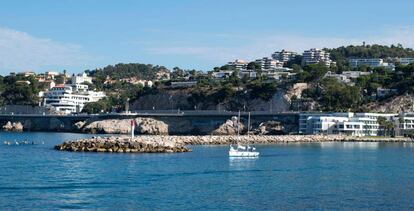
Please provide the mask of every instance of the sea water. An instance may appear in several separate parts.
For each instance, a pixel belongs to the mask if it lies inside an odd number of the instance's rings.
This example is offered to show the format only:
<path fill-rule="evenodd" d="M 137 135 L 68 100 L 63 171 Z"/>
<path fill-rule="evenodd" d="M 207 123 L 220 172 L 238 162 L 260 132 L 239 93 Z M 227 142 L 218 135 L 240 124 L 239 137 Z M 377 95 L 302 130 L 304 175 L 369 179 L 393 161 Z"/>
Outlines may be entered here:
<path fill-rule="evenodd" d="M 172 210 L 195 209 L 265 210 L 284 209 L 414 209 L 414 145 L 407 143 L 324 143 L 255 145 L 261 154 L 259 158 L 228 158 L 228 146 L 190 146 L 194 152 L 173 154 L 133 154 L 64 152 L 53 150 L 53 146 L 64 141 L 93 136 L 91 135 L 64 133 L 0 133 L 0 210 L 9 209 L 155 209 Z M 3 141 L 34 141 L 35 145 L 4 145 Z"/>

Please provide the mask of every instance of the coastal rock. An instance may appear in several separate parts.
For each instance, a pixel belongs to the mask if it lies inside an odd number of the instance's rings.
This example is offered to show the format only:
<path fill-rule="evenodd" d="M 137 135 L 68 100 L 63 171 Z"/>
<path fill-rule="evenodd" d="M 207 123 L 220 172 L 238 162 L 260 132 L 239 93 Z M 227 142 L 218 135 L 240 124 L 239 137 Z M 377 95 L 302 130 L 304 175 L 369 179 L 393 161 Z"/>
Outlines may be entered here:
<path fill-rule="evenodd" d="M 227 120 L 226 122 L 219 126 L 219 128 L 215 129 L 212 133 L 212 135 L 237 135 L 239 131 L 241 134 L 244 129 L 244 125 L 240 122 L 238 124 L 238 120 L 237 117 L 232 117 L 232 119 L 231 120 Z"/>
<path fill-rule="evenodd" d="M 81 128 L 81 131 L 87 133 L 93 133 L 116 134 L 127 134 L 131 133 L 131 119 L 110 119 L 104 120 L 93 121 L 89 123 L 83 123 L 79 122 L 75 124 L 77 127 Z M 135 118 L 136 123 L 135 132 L 140 134 L 157 135 L 164 135 L 168 134 L 168 125 L 161 121 L 150 118 Z"/>
<path fill-rule="evenodd" d="M 168 140 L 155 139 L 149 136 L 145 136 L 145 138 L 141 137 L 132 140 L 131 138 L 127 137 L 111 137 L 101 138 L 83 139 L 76 141 L 71 141 L 65 142 L 54 147 L 57 150 L 63 151 L 84 152 L 104 152 L 127 153 L 166 153 L 187 152 L 192 151 L 187 147 L 183 143 L 175 142 Z"/>
<path fill-rule="evenodd" d="M 77 122 L 73 125 L 74 129 L 79 131 L 80 130 L 86 125 L 86 121 L 81 121 Z"/>
<path fill-rule="evenodd" d="M 131 120 L 129 119 L 110 119 L 108 120 L 104 120 L 94 121 L 90 123 L 82 128 L 82 132 L 91 133 L 96 133 L 117 134 L 127 134 L 131 132 Z M 79 126 L 82 124 L 80 123 L 77 125 Z"/>
<path fill-rule="evenodd" d="M 21 132 L 23 131 L 23 127 L 22 123 L 18 122 L 13 122 L 13 123 L 9 121 L 4 125 L 2 127 L 3 131 L 10 131 L 17 132 Z"/>
<path fill-rule="evenodd" d="M 253 129 L 253 133 L 257 135 L 279 135 L 283 134 L 283 131 L 284 129 L 281 123 L 276 121 L 265 121 L 267 122 L 262 122 L 254 131 Z"/>
<path fill-rule="evenodd" d="M 168 129 L 168 125 L 162 121 L 157 120 L 150 118 L 137 118 L 135 119 L 137 124 L 136 131 L 141 134 L 156 135 L 167 135 L 169 131 Z"/>

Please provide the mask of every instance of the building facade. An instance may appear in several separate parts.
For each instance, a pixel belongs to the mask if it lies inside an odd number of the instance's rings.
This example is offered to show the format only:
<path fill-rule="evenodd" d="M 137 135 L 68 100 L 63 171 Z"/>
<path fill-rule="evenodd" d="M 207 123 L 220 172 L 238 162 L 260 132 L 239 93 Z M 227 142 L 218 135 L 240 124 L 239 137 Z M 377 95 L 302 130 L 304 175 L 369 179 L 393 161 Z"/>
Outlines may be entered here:
<path fill-rule="evenodd" d="M 283 62 L 266 57 L 262 57 L 264 58 L 258 59 L 254 62 L 259 65 L 261 70 L 270 70 L 280 68 L 284 67 L 283 66 Z"/>
<path fill-rule="evenodd" d="M 367 66 L 373 68 L 384 67 L 388 69 L 394 70 L 395 68 L 395 66 L 394 65 L 390 63 L 384 62 L 384 60 L 379 58 L 368 58 L 370 59 L 362 58 L 350 58 L 352 59 L 348 59 L 349 64 L 351 68 L 356 68 L 362 66 Z"/>
<path fill-rule="evenodd" d="M 81 73 L 83 74 L 74 75 L 72 76 L 71 81 L 72 84 L 77 84 L 88 83 L 92 84 L 92 78 L 86 75 L 88 74 L 85 73 Z"/>
<path fill-rule="evenodd" d="M 312 49 L 304 51 L 302 59 L 302 66 L 308 65 L 311 64 L 323 63 L 327 66 L 331 66 L 332 62 L 332 61 L 330 58 L 330 53 L 326 52 L 325 51 L 320 49 L 312 48 Z"/>
<path fill-rule="evenodd" d="M 275 52 L 271 55 L 274 60 L 277 60 L 282 62 L 285 63 L 289 62 L 289 61 L 294 59 L 297 55 L 297 53 L 296 52 L 288 51 L 284 50 L 286 49 L 282 49 L 282 51 Z"/>
<path fill-rule="evenodd" d="M 227 63 L 227 67 L 228 65 L 230 69 L 239 70 L 246 70 L 247 68 L 248 62 L 247 62 L 243 60 L 237 59 L 237 60 L 230 62 Z"/>
<path fill-rule="evenodd" d="M 81 112 L 86 103 L 91 102 L 95 102 L 105 97 L 105 94 L 102 92 L 89 91 L 87 85 L 79 84 L 72 84 L 68 85 L 57 85 L 52 88 L 46 92 L 45 91 L 44 98 L 44 106 L 48 107 L 53 108 L 56 112 L 64 114 L 77 113 Z"/>
<path fill-rule="evenodd" d="M 398 60 L 401 65 L 408 65 L 412 63 L 414 63 L 414 58 L 399 58 Z"/>
<path fill-rule="evenodd" d="M 357 136 L 377 136 L 381 134 L 380 127 L 378 120 L 379 117 L 382 117 L 391 122 L 395 122 L 397 114 L 364 113 L 357 113 L 347 112 L 345 113 L 301 113 L 299 116 L 299 134 L 337 134 Z"/>

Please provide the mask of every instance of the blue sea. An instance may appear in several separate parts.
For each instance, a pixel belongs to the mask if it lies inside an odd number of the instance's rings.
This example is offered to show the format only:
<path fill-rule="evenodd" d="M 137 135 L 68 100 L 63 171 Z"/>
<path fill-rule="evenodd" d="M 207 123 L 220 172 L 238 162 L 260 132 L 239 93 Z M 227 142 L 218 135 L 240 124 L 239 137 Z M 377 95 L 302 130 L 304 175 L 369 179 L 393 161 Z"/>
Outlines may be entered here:
<path fill-rule="evenodd" d="M 257 145 L 257 149 L 262 155 L 257 159 L 228 159 L 228 146 L 190 146 L 194 152 L 177 154 L 119 154 L 63 152 L 53 150 L 53 146 L 64 141 L 92 136 L 92 135 L 64 133 L 0 133 L 0 210 L 43 209 L 93 209 L 116 210 L 134 209 L 143 210 L 203 210 L 207 209 L 220 210 L 283 210 L 312 209 L 377 209 L 410 210 L 414 209 L 414 145 L 406 143 L 332 143 Z M 26 140 L 38 143 L 34 145 L 4 145 L 3 141 Z"/>

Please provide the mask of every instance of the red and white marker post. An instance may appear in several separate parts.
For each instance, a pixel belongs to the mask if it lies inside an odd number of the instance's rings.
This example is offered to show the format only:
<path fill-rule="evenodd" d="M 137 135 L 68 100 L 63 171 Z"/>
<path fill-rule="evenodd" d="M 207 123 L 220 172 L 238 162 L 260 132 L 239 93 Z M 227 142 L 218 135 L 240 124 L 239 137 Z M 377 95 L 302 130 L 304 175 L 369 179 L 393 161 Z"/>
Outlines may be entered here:
<path fill-rule="evenodd" d="M 135 126 L 136 123 L 134 119 L 132 120 L 131 121 L 131 140 L 135 139 L 134 138 L 134 134 Z"/>

